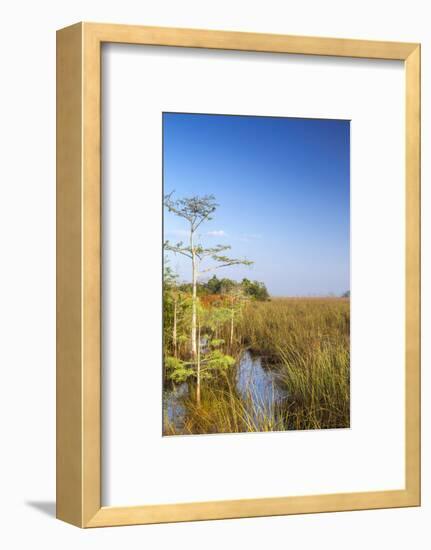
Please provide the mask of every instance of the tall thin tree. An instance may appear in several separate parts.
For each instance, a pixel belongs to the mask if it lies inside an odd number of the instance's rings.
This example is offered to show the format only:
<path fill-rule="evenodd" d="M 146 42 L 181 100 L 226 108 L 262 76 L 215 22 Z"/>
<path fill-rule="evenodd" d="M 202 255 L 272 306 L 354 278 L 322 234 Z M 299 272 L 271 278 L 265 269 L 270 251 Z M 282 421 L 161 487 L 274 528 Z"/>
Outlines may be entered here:
<path fill-rule="evenodd" d="M 172 192 L 164 197 L 164 205 L 168 211 L 186 220 L 188 224 L 188 243 L 180 242 L 172 244 L 167 240 L 164 244 L 164 249 L 186 257 L 191 261 L 192 281 L 192 308 L 191 331 L 191 355 L 196 362 L 198 354 L 197 329 L 197 286 L 199 277 L 204 274 L 220 268 L 236 265 L 250 265 L 254 262 L 244 259 L 229 258 L 223 253 L 232 248 L 228 245 L 218 245 L 206 248 L 198 242 L 197 231 L 202 224 L 212 219 L 212 215 L 218 207 L 214 195 L 193 196 L 184 198 L 174 199 Z M 213 264 L 201 269 L 201 265 L 206 260 L 211 260 Z M 200 384 L 198 384 L 197 393 L 199 402 L 200 392 Z"/>

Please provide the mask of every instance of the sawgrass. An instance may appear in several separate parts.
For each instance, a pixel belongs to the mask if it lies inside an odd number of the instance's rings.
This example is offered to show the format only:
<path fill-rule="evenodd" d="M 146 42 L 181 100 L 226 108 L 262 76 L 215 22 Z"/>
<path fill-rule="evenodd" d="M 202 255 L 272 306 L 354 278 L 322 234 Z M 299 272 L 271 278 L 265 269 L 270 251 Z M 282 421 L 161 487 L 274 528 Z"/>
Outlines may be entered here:
<path fill-rule="evenodd" d="M 253 432 L 311 429 L 346 428 L 350 426 L 350 303 L 349 299 L 278 298 L 263 302 L 252 302 L 248 304 L 237 321 L 235 332 L 235 344 L 237 356 L 244 348 L 263 358 L 277 373 L 277 383 L 285 389 L 288 397 L 281 403 L 261 403 L 256 398 L 257 393 L 252 386 L 245 395 L 240 395 L 235 388 L 234 371 L 220 380 L 210 382 L 202 387 L 202 400 L 199 407 L 194 400 L 192 391 L 184 397 L 183 404 L 187 412 L 183 428 L 179 430 L 165 417 L 164 426 L 164 435 L 185 434 Z"/>

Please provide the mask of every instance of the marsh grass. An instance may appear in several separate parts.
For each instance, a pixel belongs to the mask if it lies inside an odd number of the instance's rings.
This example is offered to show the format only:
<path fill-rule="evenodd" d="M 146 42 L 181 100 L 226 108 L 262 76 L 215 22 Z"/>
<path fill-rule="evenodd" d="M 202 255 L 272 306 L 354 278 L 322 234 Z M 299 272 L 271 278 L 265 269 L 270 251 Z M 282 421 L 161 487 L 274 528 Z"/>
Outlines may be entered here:
<path fill-rule="evenodd" d="M 203 387 L 201 405 L 197 405 L 190 392 L 182 399 L 186 414 L 183 428 L 179 431 L 166 417 L 164 423 L 164 435 L 187 434 L 251 432 L 336 428 L 345 428 L 350 426 L 350 301 L 346 299 L 280 298 L 265 302 L 253 302 L 248 305 L 238 322 L 235 338 L 235 352 L 238 358 L 244 348 L 265 359 L 277 373 L 277 383 L 286 390 L 287 397 L 281 402 L 270 402 L 258 398 L 258 393 L 252 384 L 242 396 L 237 391 L 233 372 Z"/>
<path fill-rule="evenodd" d="M 253 350 L 265 355 L 279 366 L 280 377 L 289 394 L 289 412 L 286 429 L 307 429 L 348 427 L 350 423 L 350 301 L 346 299 L 279 299 L 266 303 L 255 303 L 251 305 L 247 314 L 242 321 L 242 331 L 246 344 Z"/>
<path fill-rule="evenodd" d="M 180 433 L 184 435 L 226 433 L 279 431 L 286 429 L 283 420 L 283 415 L 275 403 L 269 404 L 257 401 L 251 387 L 246 396 L 240 396 L 232 387 L 222 388 L 213 388 L 209 387 L 203 392 L 200 407 L 193 398 L 187 397 L 182 401 L 188 413 Z M 176 435 L 180 432 L 169 419 L 165 417 L 165 435 Z"/>

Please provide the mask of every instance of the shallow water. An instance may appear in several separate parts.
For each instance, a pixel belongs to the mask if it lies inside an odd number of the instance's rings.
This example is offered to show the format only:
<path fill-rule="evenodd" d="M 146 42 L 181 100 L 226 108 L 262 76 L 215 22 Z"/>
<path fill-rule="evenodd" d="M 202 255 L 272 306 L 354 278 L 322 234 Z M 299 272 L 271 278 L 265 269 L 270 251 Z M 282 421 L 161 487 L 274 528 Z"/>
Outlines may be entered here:
<path fill-rule="evenodd" d="M 262 357 L 254 356 L 248 351 L 245 350 L 237 367 L 236 380 L 236 388 L 239 394 L 244 398 L 251 398 L 252 405 L 250 408 L 253 413 L 253 418 L 258 413 L 268 413 L 273 410 L 276 405 L 288 397 L 285 389 L 282 389 L 279 383 L 279 376 L 276 370 L 264 365 Z"/>
<path fill-rule="evenodd" d="M 243 352 L 240 361 L 232 368 L 236 369 L 235 378 L 235 387 L 240 396 L 244 398 L 245 402 L 252 403 L 248 412 L 254 419 L 261 414 L 269 413 L 275 406 L 287 398 L 287 394 L 286 390 L 282 388 L 278 382 L 278 375 L 276 370 L 265 366 L 261 357 L 252 355 L 248 350 Z M 181 430 L 184 424 L 186 409 L 183 403 L 183 398 L 187 396 L 189 390 L 188 385 L 186 382 L 164 391 L 163 400 L 164 413 L 177 430 Z"/>
<path fill-rule="evenodd" d="M 163 404 L 164 414 L 175 427 L 177 430 L 181 430 L 184 424 L 186 412 L 186 407 L 184 406 L 182 398 L 188 396 L 188 385 L 186 381 L 183 384 L 175 385 L 171 388 L 164 390 L 163 395 Z"/>

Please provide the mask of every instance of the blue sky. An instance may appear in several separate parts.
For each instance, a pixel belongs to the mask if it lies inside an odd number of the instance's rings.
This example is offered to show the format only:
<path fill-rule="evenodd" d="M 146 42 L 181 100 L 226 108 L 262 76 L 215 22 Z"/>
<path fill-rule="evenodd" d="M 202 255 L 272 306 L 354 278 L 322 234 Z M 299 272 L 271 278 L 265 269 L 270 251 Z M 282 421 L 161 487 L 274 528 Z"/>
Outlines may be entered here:
<path fill-rule="evenodd" d="M 253 267 L 235 266 L 216 270 L 217 276 L 240 280 L 244 277 L 265 282 L 271 295 L 278 296 L 338 295 L 349 289 L 350 235 L 350 121 L 265 117 L 163 113 L 163 165 L 164 193 L 175 191 L 174 197 L 213 194 L 219 205 L 211 221 L 199 227 L 203 245 L 229 244 L 232 248 L 229 254 L 235 258 L 245 258 L 254 262 Z M 174 242 L 186 239 L 187 222 L 164 210 L 164 238 Z M 181 280 L 190 280 L 190 265 L 186 258 L 169 254 L 171 267 L 179 273 Z"/>

